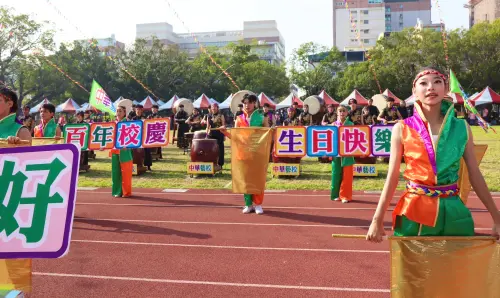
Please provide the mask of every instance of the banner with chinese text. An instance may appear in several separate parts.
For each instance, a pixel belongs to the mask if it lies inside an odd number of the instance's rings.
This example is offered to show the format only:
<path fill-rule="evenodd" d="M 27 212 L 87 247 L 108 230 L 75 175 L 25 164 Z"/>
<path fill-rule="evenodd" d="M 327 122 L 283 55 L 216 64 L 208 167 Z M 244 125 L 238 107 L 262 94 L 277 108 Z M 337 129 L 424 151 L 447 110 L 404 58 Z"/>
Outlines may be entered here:
<path fill-rule="evenodd" d="M 72 143 L 80 145 L 82 150 L 119 149 L 129 149 L 148 148 L 163 147 L 168 145 L 170 133 L 170 118 L 160 118 L 158 119 L 152 119 L 132 121 L 110 122 L 86 124 L 87 123 L 65 125 L 64 129 L 65 143 Z"/>
<path fill-rule="evenodd" d="M 77 146 L 73 144 L 59 144 L 52 145 L 28 147 L 0 148 L 0 259 L 57 258 L 62 257 L 69 249 L 74 212 L 78 175 L 80 152 Z"/>
<path fill-rule="evenodd" d="M 113 104 L 111 99 L 100 85 L 94 80 L 93 81 L 89 99 L 89 104 L 93 107 L 103 112 L 108 113 L 114 118 L 116 114 L 116 108 Z"/>
<path fill-rule="evenodd" d="M 265 189 L 272 138 L 272 129 L 268 128 L 246 127 L 244 128 L 234 128 L 230 130 L 231 138 L 231 165 L 232 189 L 234 193 L 249 194 L 263 194 Z"/>
<path fill-rule="evenodd" d="M 453 239 L 444 239 L 450 237 L 390 237 L 391 255 L 391 297 L 452 297 L 456 298 L 481 297 L 498 297 L 498 292 L 500 288 L 500 245 L 494 240 L 478 240 L 478 237 L 452 237 Z"/>

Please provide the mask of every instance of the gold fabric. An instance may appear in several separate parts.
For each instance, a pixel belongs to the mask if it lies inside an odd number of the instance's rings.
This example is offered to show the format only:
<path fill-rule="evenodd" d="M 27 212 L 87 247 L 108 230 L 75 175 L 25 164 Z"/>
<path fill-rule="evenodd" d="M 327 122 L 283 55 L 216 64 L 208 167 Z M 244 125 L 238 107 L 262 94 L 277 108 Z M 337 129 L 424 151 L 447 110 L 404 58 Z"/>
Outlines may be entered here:
<path fill-rule="evenodd" d="M 254 194 L 263 194 L 265 189 L 268 165 L 269 161 L 269 153 L 271 149 L 272 137 L 272 128 L 248 127 L 241 128 L 232 128 L 230 132 L 231 136 L 231 146 L 232 156 L 231 161 L 232 187 L 233 193 Z"/>
<path fill-rule="evenodd" d="M 8 259 L 6 260 L 0 260 L 0 290 L 19 290 L 25 292 L 31 292 L 32 266 L 32 259 Z"/>
<path fill-rule="evenodd" d="M 463 158 L 462 158 L 460 163 L 459 176 L 458 184 L 460 191 L 460 195 L 459 195 L 465 205 L 467 202 L 468 196 L 471 190 L 471 186 L 468 173 L 467 167 Z M 477 145 L 475 143 L 474 148 L 475 155 L 478 165 L 480 164 L 486 152 L 488 145 L 485 144 Z"/>
<path fill-rule="evenodd" d="M 32 146 L 50 145 L 55 144 L 63 143 L 63 139 L 61 138 L 33 138 L 32 141 Z"/>
<path fill-rule="evenodd" d="M 490 237 L 391 237 L 389 241 L 391 246 L 391 298 L 407 297 L 417 297 L 461 298 L 480 297 L 484 298 L 493 297 L 498 297 L 500 286 L 500 246 Z"/>

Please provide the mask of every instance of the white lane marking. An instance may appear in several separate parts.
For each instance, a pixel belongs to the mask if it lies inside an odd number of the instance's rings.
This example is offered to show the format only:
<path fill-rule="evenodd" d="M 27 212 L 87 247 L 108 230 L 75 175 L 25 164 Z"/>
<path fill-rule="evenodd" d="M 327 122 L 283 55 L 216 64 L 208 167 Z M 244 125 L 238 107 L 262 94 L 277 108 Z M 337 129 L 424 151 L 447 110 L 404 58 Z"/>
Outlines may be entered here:
<path fill-rule="evenodd" d="M 77 191 L 93 191 L 99 189 L 96 187 L 79 187 L 78 186 Z"/>
<path fill-rule="evenodd" d="M 262 288 L 291 289 L 302 290 L 340 291 L 347 292 L 367 292 L 386 293 L 390 293 L 390 290 L 386 289 L 355 288 L 324 287 L 314 286 L 281 285 L 263 284 L 234 283 L 205 281 L 181 280 L 162 279 L 144 278 L 109 276 L 90 275 L 78 274 L 54 273 L 42 272 L 33 272 L 32 274 L 36 276 L 66 277 L 109 280 L 132 281 L 143 282 L 162 283 L 181 284 L 202 285 L 225 286 L 240 287 L 249 288 L 247 287 Z"/>
<path fill-rule="evenodd" d="M 182 221 L 174 221 L 152 220 L 144 220 L 122 219 L 105 219 L 87 218 L 75 217 L 75 220 L 82 219 L 86 221 L 104 221 L 127 222 L 147 223 L 168 224 L 189 224 L 212 225 L 232 225 L 255 226 L 265 226 L 288 227 L 307 227 L 330 228 L 369 228 L 369 226 L 354 226 L 340 225 L 318 224 L 284 224 L 262 223 L 248 223 L 226 222 L 204 222 Z M 385 229 L 390 229 L 390 226 L 386 226 Z"/>
<path fill-rule="evenodd" d="M 75 239 L 70 241 L 72 242 L 102 244 L 136 245 L 137 246 L 154 246 L 177 247 L 202 248 L 223 249 L 255 250 L 287 251 L 317 252 L 334 252 L 357 253 L 389 253 L 389 251 L 373 250 L 361 250 L 339 249 L 319 249 L 297 248 L 290 248 L 268 247 L 257 247 L 235 246 L 206 245 L 184 244 L 166 243 L 144 242 L 111 241 L 91 240 L 79 240 Z"/>
<path fill-rule="evenodd" d="M 237 208 L 241 209 L 242 207 L 238 205 L 230 206 L 225 206 L 203 205 L 191 205 L 187 204 L 183 205 L 171 204 L 148 204 L 126 203 L 119 203 L 115 204 L 111 203 L 100 203 L 80 202 L 75 205 L 97 205 L 110 206 L 139 207 L 143 206 L 144 207 L 165 207 L 188 208 L 194 207 L 205 208 Z M 354 208 L 356 207 L 351 208 L 343 207 L 345 208 L 335 207 L 302 207 L 270 206 L 265 206 L 264 209 L 289 209 L 312 210 L 376 210 L 376 208 Z M 386 211 L 391 211 L 394 209 L 389 209 Z"/>
<path fill-rule="evenodd" d="M 162 193 L 185 193 L 189 190 L 187 189 L 164 189 L 163 188 Z"/>

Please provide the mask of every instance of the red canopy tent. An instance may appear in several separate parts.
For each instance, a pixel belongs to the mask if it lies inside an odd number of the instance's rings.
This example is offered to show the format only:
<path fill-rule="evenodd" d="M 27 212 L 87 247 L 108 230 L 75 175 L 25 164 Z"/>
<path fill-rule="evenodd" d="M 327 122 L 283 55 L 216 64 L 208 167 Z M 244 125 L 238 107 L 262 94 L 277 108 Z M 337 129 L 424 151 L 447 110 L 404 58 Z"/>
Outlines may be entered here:
<path fill-rule="evenodd" d="M 353 98 L 356 99 L 357 103 L 357 105 L 361 105 L 363 106 L 368 105 L 368 102 L 366 98 L 364 97 L 355 89 L 352 93 L 343 100 L 340 104 L 345 106 L 349 105 L 349 100 Z"/>
<path fill-rule="evenodd" d="M 71 98 L 70 98 L 61 104 L 56 107 L 56 112 L 61 113 L 59 112 L 68 113 L 76 113 L 80 108 L 80 106 Z"/>
<path fill-rule="evenodd" d="M 324 89 L 323 92 L 322 90 L 318 96 L 322 98 L 327 106 L 329 105 L 338 106 L 340 105 L 339 102 L 335 101 Z"/>
<path fill-rule="evenodd" d="M 157 104 L 156 103 L 150 96 L 147 96 L 140 104 L 142 105 L 144 110 L 151 110 L 153 105 Z"/>
<path fill-rule="evenodd" d="M 269 104 L 271 109 L 276 109 L 276 103 L 273 101 L 262 92 L 261 92 L 258 97 L 260 106 L 262 106 L 266 103 Z"/>
<path fill-rule="evenodd" d="M 472 98 L 471 101 L 474 106 L 476 106 L 484 104 L 500 104 L 500 95 L 488 86 L 481 92 Z"/>
<path fill-rule="evenodd" d="M 194 108 L 201 109 L 209 109 L 212 102 L 205 94 L 202 94 L 193 104 Z"/>
<path fill-rule="evenodd" d="M 383 96 L 384 95 L 388 97 L 394 98 L 395 100 L 395 104 L 396 104 L 400 105 L 399 104 L 401 101 L 401 99 L 400 99 L 396 96 L 388 89 L 387 89 L 383 92 Z"/>

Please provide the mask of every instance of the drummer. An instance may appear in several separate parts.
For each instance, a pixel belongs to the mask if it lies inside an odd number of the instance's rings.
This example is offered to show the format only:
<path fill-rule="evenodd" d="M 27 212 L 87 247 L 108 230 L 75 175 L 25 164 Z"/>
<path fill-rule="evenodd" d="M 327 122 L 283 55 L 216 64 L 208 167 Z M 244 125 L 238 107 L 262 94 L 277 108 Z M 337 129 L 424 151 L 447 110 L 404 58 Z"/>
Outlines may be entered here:
<path fill-rule="evenodd" d="M 352 125 L 361 125 L 361 118 L 362 110 L 357 105 L 357 101 L 355 98 L 351 98 L 350 100 L 349 98 L 349 105 L 350 111 L 349 109 L 348 116 L 349 120 L 354 124 Z"/>
<path fill-rule="evenodd" d="M 226 127 L 225 118 L 223 114 L 219 110 L 219 106 L 216 102 L 211 105 L 210 113 L 206 115 L 204 119 L 201 122 L 202 125 L 209 125 L 211 129 L 209 135 L 212 138 L 217 140 L 219 151 L 218 165 L 215 166 L 215 171 L 221 171 L 224 164 L 224 142 L 225 138 L 223 133 L 219 130 L 211 130 L 215 128 L 220 129 L 225 129 Z"/>
<path fill-rule="evenodd" d="M 148 119 L 154 119 L 161 118 L 161 116 L 159 114 L 159 106 L 156 104 L 152 106 L 152 110 L 151 114 L 146 118 Z M 159 157 L 159 159 L 162 159 L 162 147 L 154 147 L 156 148 L 151 148 L 152 152 L 153 155 L 154 151 Z"/>
<path fill-rule="evenodd" d="M 290 107 L 289 109 L 288 107 L 287 114 L 288 116 L 286 120 L 284 120 L 283 125 L 284 126 L 299 126 L 299 117 L 297 117 L 296 112 L 296 111 L 294 108 Z"/>
<path fill-rule="evenodd" d="M 312 126 L 313 124 L 313 118 L 311 114 L 309 112 L 309 106 L 306 104 L 305 103 L 303 112 L 300 114 L 299 119 L 299 124 L 302 126 Z"/>
<path fill-rule="evenodd" d="M 383 109 L 379 116 L 378 115 L 378 120 L 386 124 L 390 123 L 393 124 L 398 120 L 402 120 L 403 119 L 401 115 L 396 106 L 394 106 L 394 102 L 395 102 L 394 98 L 383 95 L 385 98 L 387 103 L 387 107 Z"/>
<path fill-rule="evenodd" d="M 266 102 L 263 106 L 263 111 L 264 115 L 268 117 L 269 127 L 275 127 L 276 125 L 276 118 L 273 112 L 270 111 L 270 105 L 267 103 Z"/>
<path fill-rule="evenodd" d="M 198 131 L 203 129 L 202 124 L 202 115 L 201 115 L 199 110 L 195 108 L 193 111 L 193 114 L 189 117 L 188 117 L 186 122 L 190 127 L 190 128 L 189 132 L 193 132 Z"/>
<path fill-rule="evenodd" d="M 327 113 L 324 115 L 321 123 L 323 126 L 332 125 L 337 121 L 337 113 L 335 112 L 335 108 L 331 103 L 327 108 Z"/>
<path fill-rule="evenodd" d="M 174 117 L 176 122 L 178 126 L 178 130 L 177 143 L 178 148 L 185 148 L 187 147 L 187 143 L 185 141 L 185 133 L 189 131 L 189 126 L 186 122 L 187 118 L 188 120 L 188 115 L 186 111 L 184 111 L 184 106 L 185 105 L 181 104 L 178 106 L 178 110 Z"/>

